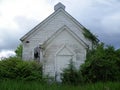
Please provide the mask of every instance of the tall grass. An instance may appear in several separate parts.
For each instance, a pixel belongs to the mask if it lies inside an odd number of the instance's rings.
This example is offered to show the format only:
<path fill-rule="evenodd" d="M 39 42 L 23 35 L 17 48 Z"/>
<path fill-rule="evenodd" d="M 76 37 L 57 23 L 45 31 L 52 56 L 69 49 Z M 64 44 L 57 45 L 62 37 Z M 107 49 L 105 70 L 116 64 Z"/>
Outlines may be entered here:
<path fill-rule="evenodd" d="M 120 90 L 120 82 L 113 82 L 101 83 L 101 82 L 93 84 L 89 84 L 74 86 L 67 85 L 57 84 L 50 84 L 52 85 L 48 84 L 42 84 L 39 82 L 32 82 L 22 81 L 18 81 L 6 80 L 8 81 L 4 81 L 0 82 L 0 90 Z"/>

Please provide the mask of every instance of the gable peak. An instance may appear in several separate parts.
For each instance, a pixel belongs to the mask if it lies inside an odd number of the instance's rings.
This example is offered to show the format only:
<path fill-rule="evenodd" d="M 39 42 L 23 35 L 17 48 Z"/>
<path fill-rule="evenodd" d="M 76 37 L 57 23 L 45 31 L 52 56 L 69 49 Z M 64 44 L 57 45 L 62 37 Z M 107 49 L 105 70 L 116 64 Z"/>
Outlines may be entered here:
<path fill-rule="evenodd" d="M 54 10 L 57 11 L 57 10 L 63 8 L 61 9 L 65 10 L 65 6 L 61 3 L 60 2 L 54 6 Z"/>

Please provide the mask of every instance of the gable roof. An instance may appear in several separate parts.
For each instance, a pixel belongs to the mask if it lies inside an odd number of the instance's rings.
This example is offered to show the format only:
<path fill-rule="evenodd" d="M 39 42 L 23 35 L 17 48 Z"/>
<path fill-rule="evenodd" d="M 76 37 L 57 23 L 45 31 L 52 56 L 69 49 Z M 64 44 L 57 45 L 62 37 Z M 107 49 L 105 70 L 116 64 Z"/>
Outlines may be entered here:
<path fill-rule="evenodd" d="M 70 27 L 69 29 L 65 24 L 63 27 L 58 30 L 47 40 L 42 44 L 45 45 L 46 48 L 47 44 L 48 46 L 50 42 L 51 44 L 51 41 L 55 39 L 62 31 L 67 30 L 79 43 L 86 48 L 88 48 L 88 45 L 80 38 L 71 30 L 70 31 Z"/>
<path fill-rule="evenodd" d="M 22 37 L 21 36 L 20 40 L 23 41 L 28 37 L 34 32 L 38 30 L 41 26 L 48 22 L 50 22 L 48 21 L 52 19 L 51 18 L 55 17 L 57 13 L 58 14 L 60 12 L 62 12 L 69 18 L 79 27 L 83 30 L 84 26 L 83 26 L 74 18 L 62 8 L 58 8 L 57 11 L 56 9 L 54 13 L 53 13 L 40 23 L 31 30 L 26 34 Z"/>

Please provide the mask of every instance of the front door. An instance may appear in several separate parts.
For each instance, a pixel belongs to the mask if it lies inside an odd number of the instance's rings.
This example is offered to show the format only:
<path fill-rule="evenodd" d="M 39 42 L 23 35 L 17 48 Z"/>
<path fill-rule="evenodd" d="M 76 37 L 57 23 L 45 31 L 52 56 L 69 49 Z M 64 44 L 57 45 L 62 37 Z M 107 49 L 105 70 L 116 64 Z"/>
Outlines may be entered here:
<path fill-rule="evenodd" d="M 56 73 L 57 77 L 56 75 L 56 80 L 61 82 L 60 75 L 63 71 L 63 69 L 68 67 L 68 63 L 69 65 L 71 58 L 72 60 L 73 55 L 57 55 L 56 60 Z"/>

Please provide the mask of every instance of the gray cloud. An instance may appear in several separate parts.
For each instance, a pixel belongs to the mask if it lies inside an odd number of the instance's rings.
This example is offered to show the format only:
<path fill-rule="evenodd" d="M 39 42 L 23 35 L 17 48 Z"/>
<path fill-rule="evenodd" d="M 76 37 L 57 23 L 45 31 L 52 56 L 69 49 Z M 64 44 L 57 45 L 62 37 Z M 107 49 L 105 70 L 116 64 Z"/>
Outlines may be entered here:
<path fill-rule="evenodd" d="M 107 45 L 111 45 L 115 47 L 116 49 L 120 48 L 120 33 L 116 34 L 105 34 L 101 35 L 101 41 L 105 42 Z"/>
<path fill-rule="evenodd" d="M 15 22 L 19 25 L 18 32 L 19 30 L 19 35 L 23 36 L 23 35 L 29 31 L 39 23 L 40 21 L 34 19 L 21 16 L 17 16 L 16 18 L 15 16 L 15 20 L 14 18 Z"/>
<path fill-rule="evenodd" d="M 120 48 L 120 29 L 119 31 L 120 27 L 120 10 L 117 8 L 120 8 L 120 2 L 119 2 L 116 0 L 111 0 L 107 1 L 103 0 L 94 0 L 90 3 L 89 7 L 84 8 L 83 13 L 82 11 L 79 15 L 78 12 L 79 10 L 75 12 L 75 10 L 73 16 L 75 16 L 77 20 L 81 22 L 82 25 L 89 29 L 90 29 L 90 30 L 93 34 L 97 35 L 101 42 L 103 42 L 108 45 L 112 45 L 116 47 L 114 48 Z M 81 7 L 79 6 L 78 6 L 79 8 Z"/>
<path fill-rule="evenodd" d="M 50 1 L 46 0 L 48 5 L 48 4 L 53 7 L 53 5 L 61 1 L 66 7 L 66 11 L 69 13 L 78 20 L 81 24 L 87 28 L 100 39 L 100 41 L 105 43 L 106 44 L 115 46 L 115 48 L 120 48 L 120 9 L 119 11 L 120 5 L 120 1 L 118 0 L 77 0 L 73 1 L 67 0 L 60 0 Z M 32 15 L 28 18 L 26 14 L 26 16 L 23 14 L 19 16 L 18 17 L 18 13 L 12 20 L 14 22 L 8 21 L 12 23 L 8 25 L 8 22 L 6 27 L 0 27 L 0 52 L 3 50 L 15 50 L 15 49 L 19 44 L 20 43 L 19 39 L 25 34 L 29 31 L 35 26 L 43 20 L 40 15 L 43 17 L 48 15 L 47 14 L 48 10 L 46 9 L 44 10 L 47 10 L 41 13 L 38 8 L 37 6 L 33 15 L 33 16 L 35 15 L 36 17 L 32 18 Z M 0 14 L 0 18 L 2 14 L 2 12 L 1 11 Z M 4 11 L 2 8 L 0 10 Z M 15 26 L 16 26 L 16 28 L 12 28 Z M 48 7 L 47 6 L 43 6 L 46 7 Z M 32 12 L 30 12 L 31 14 L 32 14 Z M 1 18 L 2 20 L 4 19 L 2 18 Z M 42 10 L 41 8 L 40 10 Z M 37 19 L 35 18 L 37 17 Z"/>
<path fill-rule="evenodd" d="M 37 21 L 32 19 L 28 19 L 25 17 L 24 17 L 18 16 L 20 17 L 15 17 L 14 21 L 15 21 L 19 28 L 15 29 L 11 29 L 7 28 L 9 29 L 4 28 L 0 28 L 0 38 L 1 36 L 0 40 L 1 42 L 0 47 L 0 51 L 5 50 L 15 50 L 18 45 L 20 44 L 20 40 L 19 39 L 32 28 L 39 22 Z"/>

